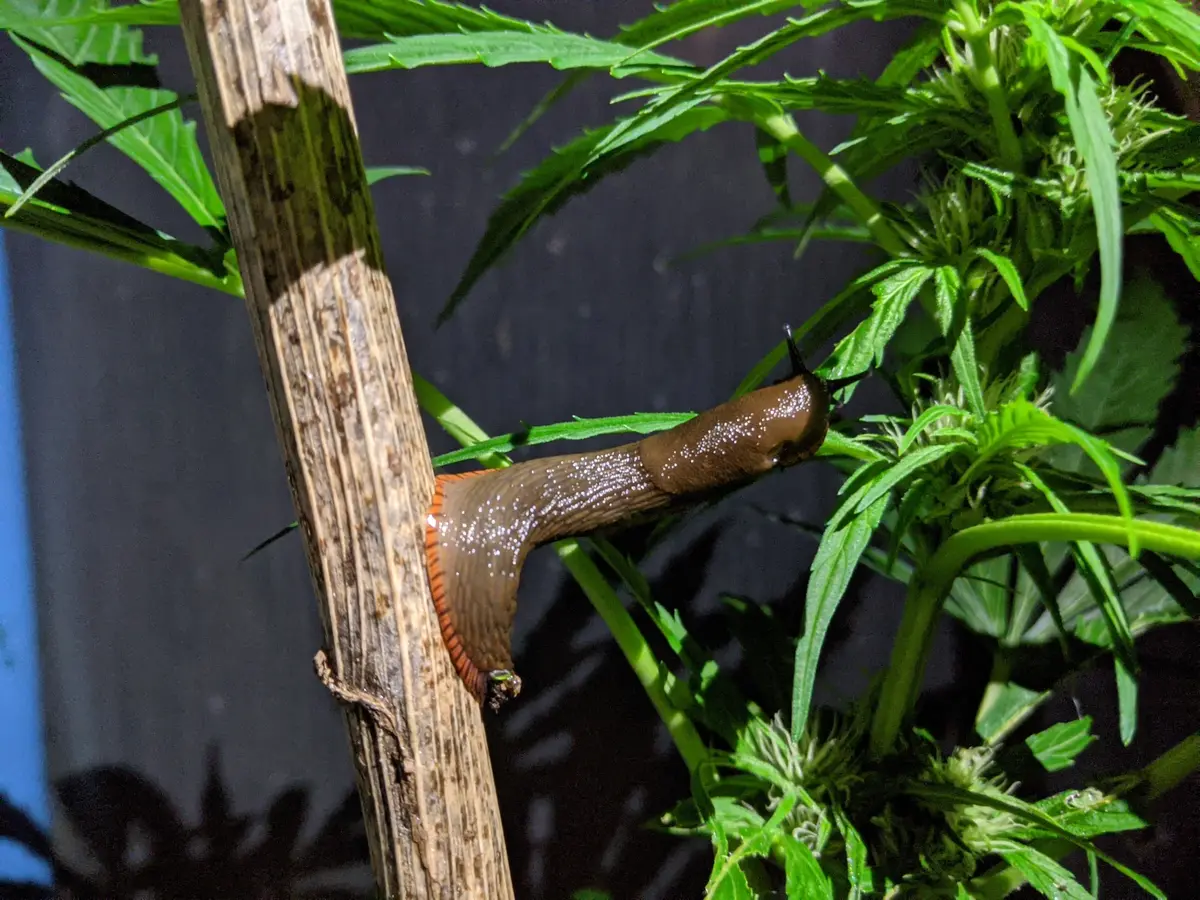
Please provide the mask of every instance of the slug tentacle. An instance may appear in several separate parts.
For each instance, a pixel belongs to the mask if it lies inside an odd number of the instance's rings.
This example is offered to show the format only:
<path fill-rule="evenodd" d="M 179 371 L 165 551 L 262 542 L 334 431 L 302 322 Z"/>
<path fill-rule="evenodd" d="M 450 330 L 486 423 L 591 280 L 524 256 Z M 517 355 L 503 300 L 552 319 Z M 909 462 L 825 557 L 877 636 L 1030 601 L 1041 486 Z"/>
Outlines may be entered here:
<path fill-rule="evenodd" d="M 522 684 L 513 670 L 510 641 L 521 567 L 530 549 L 553 540 L 582 535 L 689 503 L 813 455 L 824 439 L 828 426 L 829 394 L 823 381 L 806 371 L 782 383 L 755 391 L 708 411 L 668 431 L 612 449 L 533 460 L 502 469 L 438 477 L 426 524 L 426 562 L 441 631 L 457 673 L 475 697 L 495 709 L 519 693 Z"/>

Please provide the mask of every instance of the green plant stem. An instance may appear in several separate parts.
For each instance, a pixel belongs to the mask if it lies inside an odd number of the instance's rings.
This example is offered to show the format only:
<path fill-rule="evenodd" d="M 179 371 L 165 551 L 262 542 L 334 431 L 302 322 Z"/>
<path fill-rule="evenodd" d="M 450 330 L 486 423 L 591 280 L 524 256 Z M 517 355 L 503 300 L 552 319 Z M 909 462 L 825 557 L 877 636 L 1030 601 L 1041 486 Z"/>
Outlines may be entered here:
<path fill-rule="evenodd" d="M 554 543 L 555 551 L 610 630 L 617 644 L 667 729 L 690 772 L 694 772 L 707 758 L 707 748 L 690 719 L 672 703 L 668 695 L 669 674 L 660 664 L 646 640 L 610 585 L 576 540 L 565 540 Z M 414 388 L 420 407 L 434 417 L 450 436 L 465 446 L 488 440 L 489 436 L 461 410 L 431 384 L 413 373 Z M 501 468 L 512 464 L 506 455 L 495 453 L 478 459 L 488 468 Z"/>
<path fill-rule="evenodd" d="M 965 0 L 956 0 L 954 6 L 964 29 L 966 41 L 971 52 L 975 84 L 984 97 L 997 135 L 1001 160 L 1009 171 L 1020 173 L 1023 169 L 1022 151 L 1019 139 L 1014 128 L 1012 118 L 990 43 L 990 32 L 979 19 L 973 6 Z"/>
<path fill-rule="evenodd" d="M 894 257 L 907 254 L 907 248 L 885 217 L 878 205 L 855 184 L 848 173 L 838 165 L 825 153 L 801 134 L 790 115 L 780 113 L 764 117 L 754 117 L 755 124 L 799 156 L 815 170 L 834 193 L 844 201 L 860 220 L 880 247 Z"/>
<path fill-rule="evenodd" d="M 1142 549 L 1191 558 L 1200 558 L 1200 532 L 1156 522 L 1136 520 L 1131 524 L 1122 517 L 1071 513 L 1052 513 L 1014 516 L 968 528 L 949 538 L 915 574 L 910 583 L 903 616 L 871 728 L 871 752 L 880 757 L 891 751 L 903 722 L 914 707 L 921 686 L 933 638 L 934 627 L 953 582 L 973 559 L 992 550 L 1019 544 L 1052 541 L 1087 541 L 1127 546 L 1134 531 Z"/>
<path fill-rule="evenodd" d="M 575 539 L 556 542 L 554 548 L 557 554 L 605 622 L 634 673 L 666 727 L 689 771 L 695 771 L 707 756 L 707 749 L 687 715 L 675 707 L 667 695 L 669 675 L 654 654 L 632 618 L 595 564 Z"/>
<path fill-rule="evenodd" d="M 1200 768 L 1200 730 L 1184 739 L 1150 763 L 1141 771 L 1141 783 L 1145 786 L 1146 798 L 1150 800 L 1157 799 L 1177 786 L 1186 778 Z"/>

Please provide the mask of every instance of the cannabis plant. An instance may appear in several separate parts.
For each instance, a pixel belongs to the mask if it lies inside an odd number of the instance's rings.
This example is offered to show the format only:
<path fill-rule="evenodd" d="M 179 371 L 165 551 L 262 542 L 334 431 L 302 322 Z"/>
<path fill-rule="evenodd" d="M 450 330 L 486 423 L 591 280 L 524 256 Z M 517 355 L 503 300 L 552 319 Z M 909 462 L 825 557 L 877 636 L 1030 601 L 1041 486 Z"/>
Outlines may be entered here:
<path fill-rule="evenodd" d="M 786 241 L 799 258 L 814 240 L 873 245 L 878 259 L 795 330 L 795 337 L 839 390 L 841 412 L 819 456 L 842 477 L 838 502 L 823 523 L 798 523 L 818 540 L 799 635 L 770 634 L 770 611 L 744 599 L 727 599 L 747 654 L 764 680 L 746 687 L 687 632 L 686 616 L 655 601 L 634 560 L 603 539 L 560 542 L 556 551 L 608 623 L 691 773 L 692 792 L 651 826 L 710 839 L 714 854 L 708 897 L 1001 897 L 1024 884 L 1050 898 L 1096 896 L 1099 859 L 1158 897 L 1160 890 L 1095 846 L 1096 836 L 1146 827 L 1136 801 L 1165 793 L 1200 764 L 1200 741 L 1194 736 L 1146 769 L 1048 796 L 1030 795 L 1016 778 L 1031 765 L 1063 770 L 1094 740 L 1086 716 L 1016 739 L 1020 725 L 1054 693 L 1026 682 L 1021 662 L 1034 651 L 1051 660 L 1059 684 L 1085 666 L 1109 666 L 1116 684 L 1122 741 L 1136 737 L 1139 635 L 1200 613 L 1200 436 L 1186 429 L 1156 460 L 1141 457 L 1162 401 L 1174 388 L 1187 335 L 1172 306 L 1185 301 L 1124 259 L 1128 235 L 1158 235 L 1200 279 L 1200 127 L 1163 106 L 1164 86 L 1200 71 L 1200 16 L 1178 0 L 837 0 L 812 10 L 789 0 L 676 0 L 602 39 L 468 5 L 421 0 L 334 3 L 341 34 L 367 41 L 344 55 L 353 76 L 432 65 L 546 64 L 569 74 L 513 134 L 592 75 L 628 84 L 611 123 L 564 140 L 500 199 L 441 317 L 451 317 L 481 277 L 538 223 L 636 159 L 715 126 L 751 131 L 776 202 L 753 230 L 726 243 Z M 3 223 L 230 292 L 241 290 L 217 194 L 174 94 L 89 81 L 90 67 L 146 61 L 135 26 L 176 23 L 175 0 L 112 8 L 101 1 L 6 0 L 0 25 L 110 142 L 141 164 L 213 237 L 209 247 L 182 245 L 56 177 L 67 160 L 43 170 L 30 152 L 0 157 Z M 815 709 L 811 699 L 824 639 L 853 573 L 862 565 L 907 586 L 903 618 L 886 672 L 846 711 Z M 991 646 L 994 673 L 980 698 L 972 746 L 942 747 L 914 718 L 935 626 L 948 613 Z M 838 79 L 822 74 L 754 81 L 746 72 L 790 48 L 858 23 L 906 21 L 909 37 L 875 79 Z M 521 445 L 666 429 L 689 415 L 644 415 L 546 425 L 491 439 L 428 383 L 417 380 L 421 404 L 465 446 L 434 465 L 473 459 L 500 466 Z M 1027 329 L 1037 304 L 1082 302 L 1084 285 L 1099 284 L 1092 325 L 1062 368 L 1039 359 Z M 762 36 L 704 68 L 673 52 L 687 36 L 737 23 L 758 24 Z M 793 113 L 812 109 L 855 116 L 852 136 L 836 147 L 819 147 L 798 128 Z M 884 202 L 863 188 L 879 174 L 916 161 L 922 183 L 907 203 Z M 1161 63 L 1161 79 L 1119 82 L 1113 63 L 1134 50 Z M 855 380 L 868 372 L 889 386 L 893 406 L 859 410 Z M 825 185 L 813 204 L 792 201 L 787 170 L 809 166 Z M 740 394 L 761 385 L 787 352 L 781 340 L 734 390 Z M 1090 862 L 1088 887 L 1063 863 L 1074 851 Z M 660 632 L 670 656 L 655 659 L 643 628 Z M 633 616 L 621 606 L 619 590 L 637 599 Z"/>

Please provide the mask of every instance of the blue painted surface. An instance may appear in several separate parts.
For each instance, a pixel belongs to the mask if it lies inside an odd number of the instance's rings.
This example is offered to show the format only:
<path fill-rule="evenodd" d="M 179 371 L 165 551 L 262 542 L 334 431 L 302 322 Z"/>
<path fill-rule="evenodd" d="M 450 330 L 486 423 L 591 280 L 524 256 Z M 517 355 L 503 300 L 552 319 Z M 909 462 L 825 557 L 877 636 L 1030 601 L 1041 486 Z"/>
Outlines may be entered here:
<path fill-rule="evenodd" d="M 45 830 L 49 824 L 39 683 L 37 627 L 21 436 L 13 324 L 3 234 L 0 234 L 0 792 Z M 0 881 L 51 883 L 49 864 L 12 841 L 0 840 Z"/>

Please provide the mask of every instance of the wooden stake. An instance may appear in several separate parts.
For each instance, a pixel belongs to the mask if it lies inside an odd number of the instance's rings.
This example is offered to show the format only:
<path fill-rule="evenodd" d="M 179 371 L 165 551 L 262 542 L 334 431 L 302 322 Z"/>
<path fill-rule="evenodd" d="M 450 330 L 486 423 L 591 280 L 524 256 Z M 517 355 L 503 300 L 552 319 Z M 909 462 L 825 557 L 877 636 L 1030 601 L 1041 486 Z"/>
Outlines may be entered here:
<path fill-rule="evenodd" d="M 422 522 L 434 481 L 390 284 L 385 273 L 329 0 L 180 0 L 182 22 L 245 288 L 246 301 L 320 605 L 327 643 L 317 660 L 318 675 L 344 705 L 380 897 L 509 899 L 512 887 L 480 710 L 456 677 L 440 636 L 423 566 Z"/>

